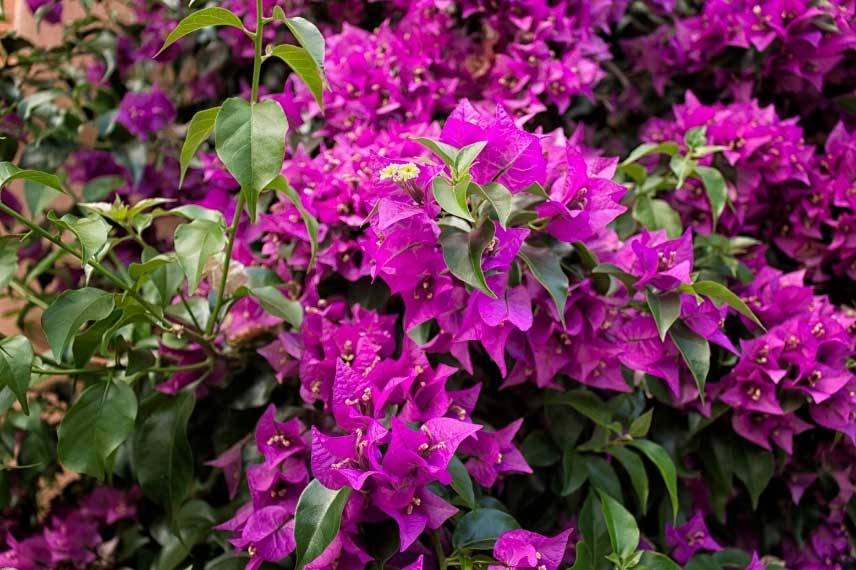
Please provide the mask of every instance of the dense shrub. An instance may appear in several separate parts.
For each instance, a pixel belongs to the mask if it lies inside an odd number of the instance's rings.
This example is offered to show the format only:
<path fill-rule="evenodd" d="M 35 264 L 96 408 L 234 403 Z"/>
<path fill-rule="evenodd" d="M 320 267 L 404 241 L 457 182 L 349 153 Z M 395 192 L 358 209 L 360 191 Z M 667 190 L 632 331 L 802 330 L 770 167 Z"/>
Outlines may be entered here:
<path fill-rule="evenodd" d="M 123 16 L 102 7 L 65 27 L 61 45 L 44 49 L 13 35 L 3 36 L 0 280 L 22 334 L 0 337 L 0 566 L 15 568 L 239 568 L 464 570 L 739 569 L 842 570 L 856 568 L 856 377 L 854 370 L 856 236 L 856 5 L 849 1 L 721 0 L 707 2 L 530 0 L 228 1 L 204 6 L 139 1 Z M 62 20 L 62 2 L 28 2 L 44 25 Z"/>

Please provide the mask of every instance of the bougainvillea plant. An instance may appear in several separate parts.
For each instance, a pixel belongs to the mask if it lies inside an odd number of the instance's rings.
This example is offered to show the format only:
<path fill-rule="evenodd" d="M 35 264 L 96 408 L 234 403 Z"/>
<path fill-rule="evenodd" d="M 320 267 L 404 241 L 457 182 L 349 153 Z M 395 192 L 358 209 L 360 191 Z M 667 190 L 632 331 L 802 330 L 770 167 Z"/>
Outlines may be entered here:
<path fill-rule="evenodd" d="M 138 1 L 122 16 L 93 10 L 67 27 L 59 48 L 41 48 L 13 35 L 2 38 L 4 64 L 0 178 L 0 284 L 18 330 L 0 338 L 0 567 L 31 570 L 52 568 L 482 570 L 846 570 L 856 568 L 856 359 L 856 238 L 855 7 L 852 2 L 490 1 L 225 1 L 215 7 Z M 34 1 L 29 6 L 45 24 L 62 21 L 63 3 Z"/>

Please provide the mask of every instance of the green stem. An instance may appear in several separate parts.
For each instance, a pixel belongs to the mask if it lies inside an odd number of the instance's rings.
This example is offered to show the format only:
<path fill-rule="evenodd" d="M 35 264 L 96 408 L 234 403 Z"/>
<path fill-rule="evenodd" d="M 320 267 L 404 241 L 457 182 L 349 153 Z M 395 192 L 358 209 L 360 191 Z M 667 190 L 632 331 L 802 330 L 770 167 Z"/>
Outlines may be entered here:
<path fill-rule="evenodd" d="M 263 32 L 265 21 L 263 14 L 263 0 L 256 0 L 257 22 L 253 38 L 254 38 L 255 55 L 254 58 L 252 84 L 251 99 L 251 103 L 255 103 L 258 98 L 258 94 L 260 79 L 260 71 L 262 60 L 262 54 Z"/>
<path fill-rule="evenodd" d="M 88 368 L 51 368 L 31 367 L 32 373 L 47 375 L 72 375 L 90 373 L 98 373 L 112 370 L 112 367 Z M 208 358 L 203 361 L 191 364 L 150 368 L 145 370 L 146 373 L 154 372 L 157 373 L 169 373 L 194 370 L 210 367 L 212 359 Z"/>
<path fill-rule="evenodd" d="M 447 564 L 445 552 L 444 552 L 439 532 L 435 530 L 430 532 L 430 538 L 433 545 L 438 560 L 439 570 L 447 570 Z"/>
<path fill-rule="evenodd" d="M 53 268 L 55 264 L 66 252 L 61 249 L 56 249 L 38 262 L 27 274 L 23 281 L 28 284 L 37 278 L 47 270 Z"/>
<path fill-rule="evenodd" d="M 9 285 L 11 289 L 19 294 L 24 299 L 30 303 L 44 310 L 48 308 L 49 305 L 41 299 L 27 287 L 20 283 L 16 280 L 12 280 Z"/>
<path fill-rule="evenodd" d="M 223 304 L 229 273 L 231 258 L 244 204 L 244 195 L 239 193 L 232 222 L 228 231 L 228 239 L 225 252 L 225 257 L 220 282 L 214 307 L 206 327 L 205 333 L 206 337 L 210 337 L 219 318 L 220 310 Z"/>

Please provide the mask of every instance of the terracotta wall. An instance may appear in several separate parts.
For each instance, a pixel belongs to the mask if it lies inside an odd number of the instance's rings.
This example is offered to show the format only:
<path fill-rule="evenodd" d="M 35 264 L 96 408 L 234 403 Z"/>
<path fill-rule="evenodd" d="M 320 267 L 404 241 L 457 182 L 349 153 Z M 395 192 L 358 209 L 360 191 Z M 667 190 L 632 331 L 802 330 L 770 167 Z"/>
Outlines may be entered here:
<path fill-rule="evenodd" d="M 4 21 L 0 21 L 0 34 L 10 29 L 39 45 L 48 47 L 59 42 L 62 36 L 62 24 L 52 25 L 42 22 L 38 27 L 32 15 L 27 6 L 25 0 L 3 0 L 6 17 Z M 83 14 L 82 8 L 78 2 L 63 1 L 63 20 L 72 20 Z"/>

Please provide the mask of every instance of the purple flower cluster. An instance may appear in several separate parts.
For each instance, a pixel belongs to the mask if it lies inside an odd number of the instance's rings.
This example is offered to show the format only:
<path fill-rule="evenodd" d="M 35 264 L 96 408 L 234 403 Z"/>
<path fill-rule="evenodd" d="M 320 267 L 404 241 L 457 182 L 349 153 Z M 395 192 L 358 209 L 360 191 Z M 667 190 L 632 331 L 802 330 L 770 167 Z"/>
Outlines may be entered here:
<path fill-rule="evenodd" d="M 132 520 L 136 518 L 136 503 L 140 497 L 139 490 L 127 492 L 107 487 L 98 487 L 72 508 L 66 507 L 52 510 L 42 528 L 26 537 L 15 528 L 2 525 L 5 534 L 0 544 L 0 566 L 13 568 L 17 570 L 38 570 L 44 568 L 58 568 L 67 565 L 76 568 L 88 567 L 94 563 L 110 563 L 112 551 L 104 536 L 107 530 L 123 520 Z"/>

